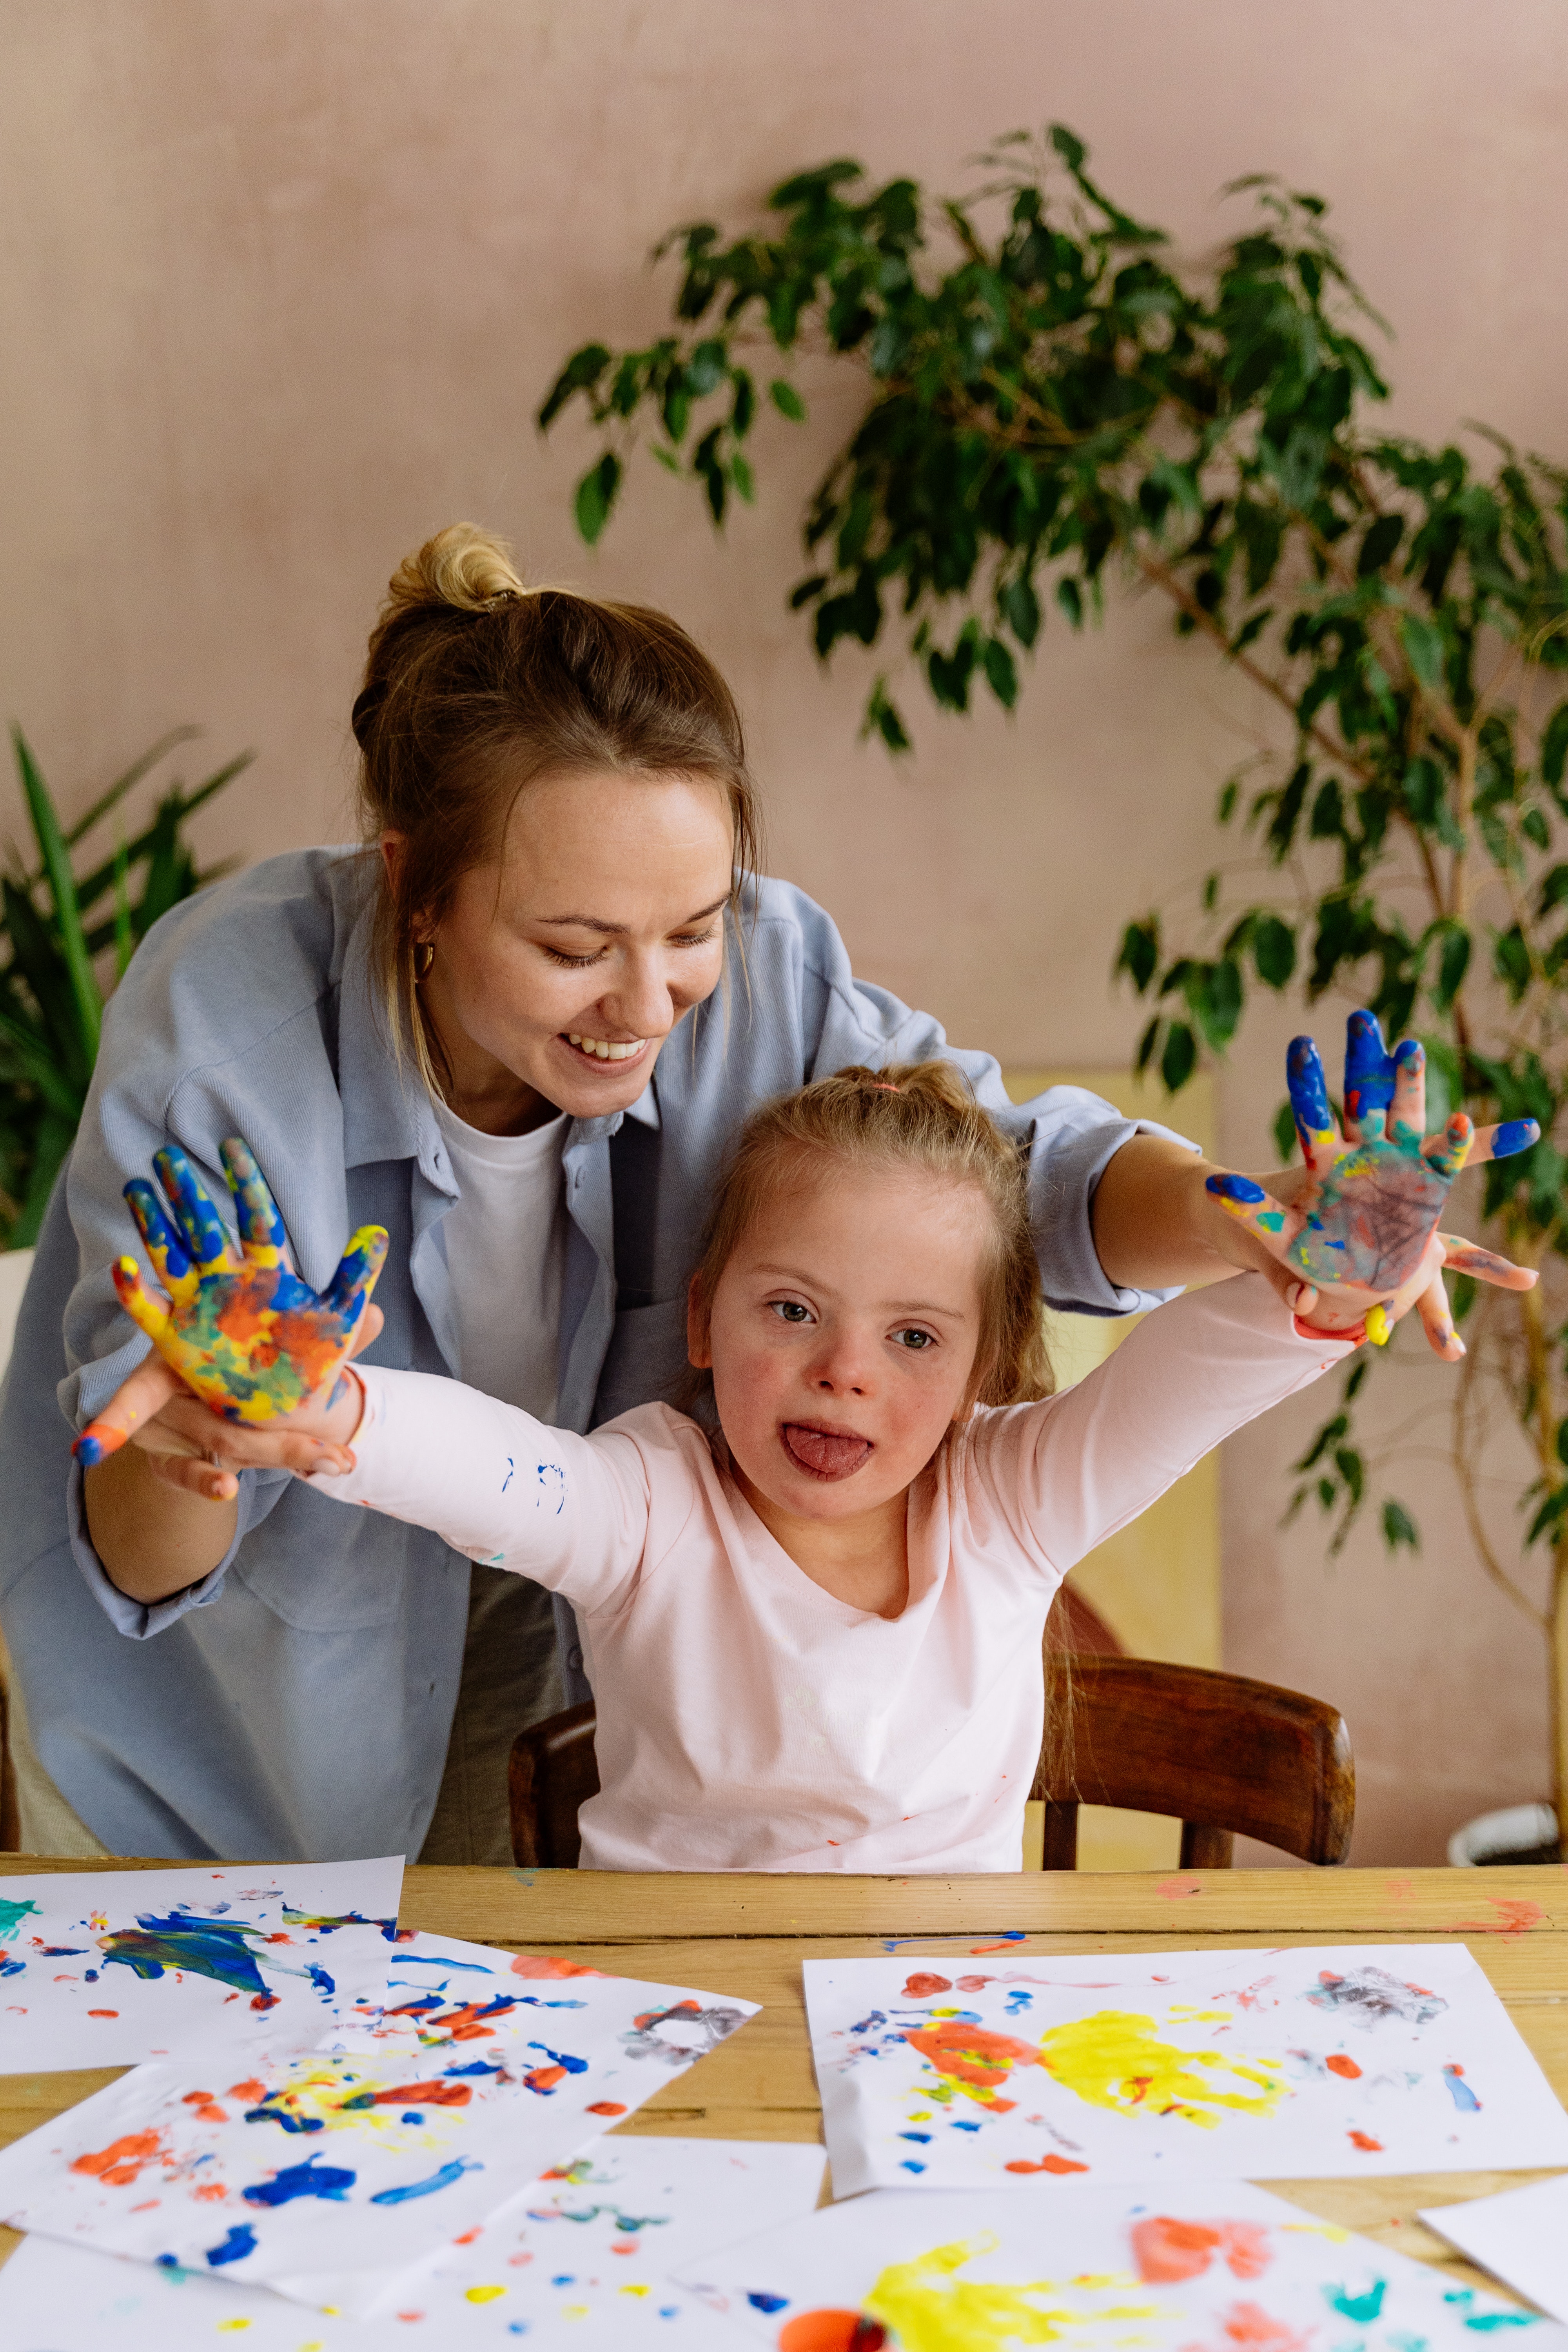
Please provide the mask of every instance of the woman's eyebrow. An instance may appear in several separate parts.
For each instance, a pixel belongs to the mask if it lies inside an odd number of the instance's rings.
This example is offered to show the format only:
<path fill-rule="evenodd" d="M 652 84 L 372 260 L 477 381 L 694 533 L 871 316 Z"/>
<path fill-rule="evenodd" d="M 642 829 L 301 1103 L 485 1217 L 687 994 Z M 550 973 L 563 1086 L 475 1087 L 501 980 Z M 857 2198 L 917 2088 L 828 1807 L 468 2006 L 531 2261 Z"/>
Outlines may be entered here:
<path fill-rule="evenodd" d="M 534 920 L 543 927 L 573 927 L 591 929 L 608 935 L 627 935 L 632 926 L 589 915 L 574 913 L 552 917 L 534 917 Z M 673 928 L 680 929 L 705 920 L 728 904 L 731 893 L 727 892 L 706 907 L 689 916 Z"/>

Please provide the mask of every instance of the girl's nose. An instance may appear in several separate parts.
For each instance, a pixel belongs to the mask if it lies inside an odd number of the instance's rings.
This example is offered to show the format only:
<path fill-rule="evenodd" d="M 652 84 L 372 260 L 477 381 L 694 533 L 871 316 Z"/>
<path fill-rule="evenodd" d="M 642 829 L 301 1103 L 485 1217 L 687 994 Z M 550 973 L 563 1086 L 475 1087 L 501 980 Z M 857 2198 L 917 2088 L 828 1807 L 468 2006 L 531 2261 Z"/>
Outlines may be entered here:
<path fill-rule="evenodd" d="M 821 1393 L 862 1396 L 868 1392 L 871 1383 L 871 1368 L 865 1351 L 854 1339 L 846 1337 L 838 1339 L 823 1352 L 813 1370 L 813 1384 Z"/>

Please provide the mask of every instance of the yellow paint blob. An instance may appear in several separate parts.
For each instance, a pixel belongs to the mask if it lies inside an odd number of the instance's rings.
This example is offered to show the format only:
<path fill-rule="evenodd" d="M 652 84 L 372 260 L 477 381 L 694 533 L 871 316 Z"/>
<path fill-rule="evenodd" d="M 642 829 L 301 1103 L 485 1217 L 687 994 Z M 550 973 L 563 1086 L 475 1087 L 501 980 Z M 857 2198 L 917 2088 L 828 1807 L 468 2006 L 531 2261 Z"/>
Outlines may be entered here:
<path fill-rule="evenodd" d="M 489 2303 L 504 2295 L 507 2292 L 506 2286 L 498 2284 L 483 2284 L 475 2286 L 466 2291 L 465 2299 L 472 2304 L 481 2305 Z"/>
<path fill-rule="evenodd" d="M 637 2298 L 645 2298 L 650 2292 L 649 2287 L 645 2284 L 632 2283 L 621 2286 L 618 2291 L 621 2295 Z"/>
<path fill-rule="evenodd" d="M 1100 2331 L 1171 2315 L 1153 2300 L 1079 2303 L 1062 2300 L 1067 2290 L 1048 2279 L 1016 2284 L 960 2278 L 959 2272 L 977 2256 L 994 2251 L 998 2240 L 989 2237 L 942 2246 L 884 2270 L 865 2300 L 863 2310 L 896 2336 L 901 2352 L 1013 2352 L 1011 2347 L 1103 2340 Z M 1121 2296 L 1139 2284 L 1129 2276 L 1074 2283 L 1082 2294 L 1100 2286 Z"/>
<path fill-rule="evenodd" d="M 1173 2115 L 1205 2128 L 1216 2127 L 1220 2107 L 1257 2116 L 1270 2115 L 1289 2092 L 1277 2060 L 1239 2057 L 1211 2051 L 1186 2051 L 1158 2039 L 1152 2017 L 1106 2011 L 1049 2030 L 1040 2042 L 1040 2062 L 1053 2078 L 1089 2104 L 1122 2114 Z M 1252 2091 L 1220 2086 L 1226 2080 L 1255 2086 Z"/>

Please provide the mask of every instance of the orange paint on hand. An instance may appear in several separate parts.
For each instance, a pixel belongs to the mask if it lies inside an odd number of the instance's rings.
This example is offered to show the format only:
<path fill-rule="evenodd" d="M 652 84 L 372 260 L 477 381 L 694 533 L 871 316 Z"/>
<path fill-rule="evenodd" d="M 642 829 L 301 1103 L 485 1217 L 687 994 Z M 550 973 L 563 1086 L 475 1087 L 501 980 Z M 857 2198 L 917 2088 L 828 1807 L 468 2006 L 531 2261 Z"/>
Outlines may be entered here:
<path fill-rule="evenodd" d="M 1363 2069 L 1347 2054 L 1336 2053 L 1328 2056 L 1325 2062 L 1328 2071 L 1346 2080 L 1361 2079 Z"/>
<path fill-rule="evenodd" d="M 86 2153 L 72 2161 L 69 2168 L 76 2173 L 102 2179 L 108 2186 L 132 2185 L 147 2166 L 161 2160 L 164 2153 L 161 2133 L 154 2127 L 123 2136 L 100 2151 Z"/>

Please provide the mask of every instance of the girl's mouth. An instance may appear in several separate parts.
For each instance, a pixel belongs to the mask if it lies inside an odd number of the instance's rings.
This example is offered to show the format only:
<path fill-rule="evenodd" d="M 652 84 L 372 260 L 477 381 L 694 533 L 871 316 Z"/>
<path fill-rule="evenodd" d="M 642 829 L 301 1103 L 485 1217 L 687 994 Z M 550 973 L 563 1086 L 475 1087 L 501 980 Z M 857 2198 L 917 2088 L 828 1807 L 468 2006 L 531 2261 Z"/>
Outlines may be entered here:
<path fill-rule="evenodd" d="M 604 1067 L 619 1066 L 638 1060 L 647 1053 L 650 1041 L 645 1038 L 620 1041 L 597 1038 L 575 1033 L 558 1033 L 558 1039 L 578 1062 Z"/>
<path fill-rule="evenodd" d="M 868 1460 L 874 1450 L 874 1443 L 852 1433 L 790 1422 L 780 1426 L 781 1442 L 793 1465 L 806 1475 L 830 1483 L 853 1475 Z"/>

